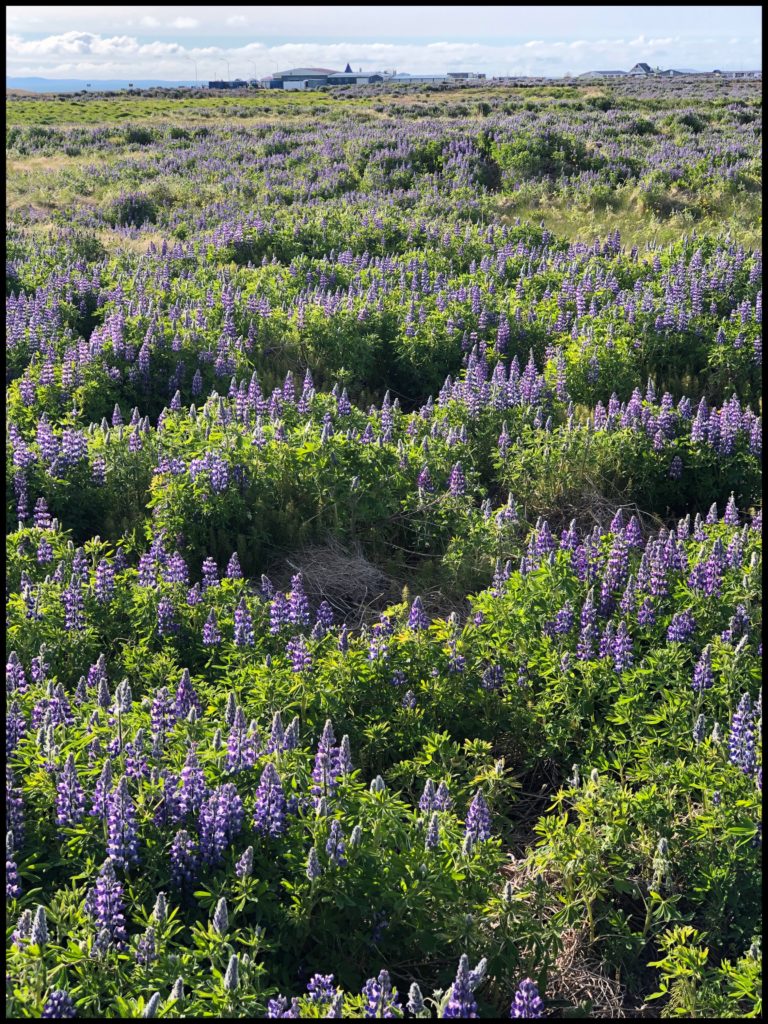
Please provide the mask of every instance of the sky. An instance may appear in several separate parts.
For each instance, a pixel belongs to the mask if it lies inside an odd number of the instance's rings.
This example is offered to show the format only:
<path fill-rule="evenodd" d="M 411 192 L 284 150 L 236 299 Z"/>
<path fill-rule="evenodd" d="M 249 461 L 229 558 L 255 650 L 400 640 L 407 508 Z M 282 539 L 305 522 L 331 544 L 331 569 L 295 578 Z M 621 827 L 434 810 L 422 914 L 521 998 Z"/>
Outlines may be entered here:
<path fill-rule="evenodd" d="M 262 77 L 291 67 L 316 66 L 342 70 L 346 63 L 369 70 L 394 69 L 416 74 L 468 70 L 494 75 L 557 76 L 595 70 L 628 69 L 639 60 L 664 68 L 746 70 L 761 69 L 761 6 L 582 6 L 486 6 L 472 7 L 392 6 L 222 6 L 97 6 L 7 6 L 7 77 L 196 80 Z"/>

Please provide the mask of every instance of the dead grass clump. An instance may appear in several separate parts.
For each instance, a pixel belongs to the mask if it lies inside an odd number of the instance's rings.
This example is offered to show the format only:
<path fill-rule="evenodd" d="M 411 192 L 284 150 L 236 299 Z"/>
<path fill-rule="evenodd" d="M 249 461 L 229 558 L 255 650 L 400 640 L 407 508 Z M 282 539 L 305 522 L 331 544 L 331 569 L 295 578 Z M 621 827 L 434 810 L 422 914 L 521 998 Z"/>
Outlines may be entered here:
<path fill-rule="evenodd" d="M 365 621 L 372 609 L 383 607 L 399 598 L 398 590 L 392 579 L 366 558 L 359 545 L 343 546 L 333 539 L 322 545 L 310 546 L 285 562 L 293 573 L 301 571 L 306 593 L 315 603 L 326 599 L 331 606 L 348 625 L 358 625 Z M 290 590 L 290 581 L 286 581 L 286 588 Z"/>
<path fill-rule="evenodd" d="M 628 1016 L 624 1004 L 624 988 L 617 981 L 605 975 L 604 966 L 592 955 L 587 928 L 569 928 L 562 933 L 562 947 L 548 980 L 547 991 L 550 998 L 566 1001 L 575 1006 L 588 1001 L 591 1006 L 590 1016 L 603 1018 L 624 1018 Z"/>

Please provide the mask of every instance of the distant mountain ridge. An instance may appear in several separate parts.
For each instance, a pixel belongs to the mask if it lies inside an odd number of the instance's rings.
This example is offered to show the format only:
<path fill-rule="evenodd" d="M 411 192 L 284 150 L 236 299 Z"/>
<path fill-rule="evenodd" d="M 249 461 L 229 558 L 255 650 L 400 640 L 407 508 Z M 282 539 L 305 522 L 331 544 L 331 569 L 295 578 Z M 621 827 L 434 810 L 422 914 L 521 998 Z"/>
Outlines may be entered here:
<path fill-rule="evenodd" d="M 20 89 L 28 91 L 41 93 L 54 92 L 73 92 L 86 91 L 86 85 L 90 84 L 88 91 L 111 91 L 125 89 L 131 84 L 137 89 L 156 87 L 172 88 L 182 86 L 194 86 L 195 82 L 191 80 L 170 81 L 158 79 L 120 79 L 107 80 L 85 79 L 48 79 L 40 77 L 6 77 L 6 89 Z"/>

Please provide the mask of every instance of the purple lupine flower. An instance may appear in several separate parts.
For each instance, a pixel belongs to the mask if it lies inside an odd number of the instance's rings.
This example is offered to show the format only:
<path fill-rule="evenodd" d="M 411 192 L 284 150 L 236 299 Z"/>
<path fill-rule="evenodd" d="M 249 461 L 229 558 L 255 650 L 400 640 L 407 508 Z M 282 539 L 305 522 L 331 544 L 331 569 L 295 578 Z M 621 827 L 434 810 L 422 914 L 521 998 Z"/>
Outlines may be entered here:
<path fill-rule="evenodd" d="M 674 614 L 667 631 L 667 638 L 668 642 L 674 642 L 685 643 L 692 637 L 695 632 L 696 626 L 695 620 L 690 610 L 686 610 Z"/>
<path fill-rule="evenodd" d="M 247 646 L 253 646 L 255 642 L 254 638 L 253 621 L 249 611 L 244 597 L 242 597 L 239 602 L 235 610 L 234 617 L 234 641 L 235 645 L 240 647 Z"/>
<path fill-rule="evenodd" d="M 731 526 L 739 526 L 739 516 L 733 492 L 732 492 L 728 500 L 723 517 L 723 522 Z"/>
<path fill-rule="evenodd" d="M 75 1007 L 71 997 L 65 990 L 60 989 L 56 989 L 51 991 L 47 998 L 40 1016 L 45 1019 L 63 1019 L 74 1018 L 77 1016 Z"/>
<path fill-rule="evenodd" d="M 62 591 L 62 600 L 65 616 L 64 627 L 67 631 L 83 629 L 85 624 L 84 617 L 84 603 L 80 578 L 73 573 L 68 587 Z"/>
<path fill-rule="evenodd" d="M 299 1017 L 299 1007 L 298 998 L 294 997 L 291 1001 L 290 1006 L 287 998 L 279 994 L 277 998 L 269 1000 L 267 1006 L 267 1018 L 285 1018 L 294 1019 Z"/>
<path fill-rule="evenodd" d="M 304 635 L 300 634 L 288 641 L 286 647 L 286 654 L 290 658 L 293 672 L 298 673 L 302 671 L 309 671 L 312 667 L 312 657 L 306 646 L 306 641 Z"/>
<path fill-rule="evenodd" d="M 113 567 L 106 559 L 102 558 L 99 562 L 96 568 L 94 584 L 94 593 L 97 601 L 101 604 L 105 604 L 110 602 L 114 593 L 114 587 L 115 571 Z"/>
<path fill-rule="evenodd" d="M 28 688 L 28 684 L 23 667 L 21 664 L 15 651 L 11 651 L 8 660 L 6 667 L 6 692 L 9 694 L 13 692 L 26 693 Z"/>
<path fill-rule="evenodd" d="M 430 493 L 434 492 L 434 485 L 432 481 L 428 466 L 425 464 L 419 473 L 417 480 L 417 488 L 420 493 Z"/>
<path fill-rule="evenodd" d="M 89 814 L 96 817 L 102 817 L 106 816 L 107 808 L 107 798 L 111 789 L 113 776 L 112 771 L 112 761 L 108 758 L 104 763 L 100 777 L 96 784 L 92 797 L 92 805 Z"/>
<path fill-rule="evenodd" d="M 197 878 L 199 864 L 197 843 L 186 830 L 181 830 L 176 833 L 170 852 L 171 874 L 171 882 L 175 889 L 190 891 Z"/>
<path fill-rule="evenodd" d="M 332 864 L 342 866 L 348 863 L 344 854 L 346 848 L 343 835 L 339 821 L 335 818 L 331 824 L 330 833 L 326 845 L 326 852 Z"/>
<path fill-rule="evenodd" d="M 620 623 L 613 642 L 612 649 L 612 655 L 614 664 L 614 668 L 617 673 L 621 673 L 624 669 L 630 667 L 633 662 L 633 656 L 632 639 L 628 631 L 626 623 L 622 620 Z"/>
<path fill-rule="evenodd" d="M 179 632 L 179 626 L 176 620 L 173 604 L 169 597 L 165 596 L 159 600 L 157 611 L 157 619 L 158 633 L 160 637 L 165 637 L 173 635 Z"/>
<path fill-rule="evenodd" d="M 226 570 L 226 578 L 234 580 L 243 578 L 242 570 L 241 569 L 237 552 L 234 552 L 230 558 Z"/>
<path fill-rule="evenodd" d="M 316 849 L 314 846 L 309 851 L 306 870 L 306 875 L 309 880 L 313 881 L 320 877 L 322 873 Z"/>
<path fill-rule="evenodd" d="M 504 669 L 499 665 L 492 665 L 487 668 L 482 676 L 481 684 L 484 690 L 493 691 L 498 689 L 504 684 L 505 676 Z"/>
<path fill-rule="evenodd" d="M 317 622 L 323 626 L 325 630 L 326 630 L 332 627 L 334 619 L 333 609 L 327 600 L 323 600 L 318 607 L 317 614 Z"/>
<path fill-rule="evenodd" d="M 135 957 L 136 963 L 143 966 L 147 966 L 153 962 L 157 957 L 156 938 L 155 927 L 149 926 L 138 941 L 135 953 Z"/>
<path fill-rule="evenodd" d="M 126 776 L 122 776 L 115 789 L 108 795 L 106 802 L 106 810 L 108 834 L 107 852 L 116 865 L 126 867 L 139 861 L 135 807 L 128 791 Z"/>
<path fill-rule="evenodd" d="M 421 599 L 418 595 L 414 600 L 410 609 L 408 627 L 417 631 L 429 628 L 429 619 L 424 611 Z"/>
<path fill-rule="evenodd" d="M 465 494 L 466 490 L 466 479 L 460 462 L 456 462 L 452 468 L 449 480 L 449 491 L 452 496 L 461 496 Z"/>
<path fill-rule="evenodd" d="M 6 898 L 12 900 L 19 898 L 22 892 L 17 865 L 15 859 L 14 838 L 12 830 L 6 833 Z"/>
<path fill-rule="evenodd" d="M 471 1019 L 477 1018 L 477 1004 L 472 993 L 469 981 L 469 960 L 466 954 L 462 954 L 459 963 L 455 980 L 452 986 L 449 1000 L 441 1016 L 446 1019 L 450 1018 Z"/>
<path fill-rule="evenodd" d="M 281 715 L 278 711 L 274 713 L 267 749 L 267 753 L 281 752 L 284 748 L 285 734 Z"/>
<path fill-rule="evenodd" d="M 199 812 L 198 829 L 200 840 L 200 854 L 202 863 L 216 867 L 222 861 L 224 851 L 237 836 L 242 828 L 243 816 L 243 808 L 242 801 L 234 785 L 229 782 L 218 787 L 203 801 Z"/>
<path fill-rule="evenodd" d="M 309 981 L 307 985 L 310 1000 L 315 1003 L 331 1002 L 335 994 L 335 990 L 333 984 L 334 978 L 333 974 L 326 975 L 316 974 Z"/>
<path fill-rule="evenodd" d="M 652 600 L 649 598 L 645 598 L 638 610 L 637 616 L 639 625 L 644 627 L 655 624 L 655 612 Z"/>
<path fill-rule="evenodd" d="M 450 810 L 453 804 L 453 801 L 450 795 L 448 786 L 443 780 L 439 785 L 436 792 L 434 802 L 434 809 L 442 811 Z"/>
<path fill-rule="evenodd" d="M 265 835 L 275 837 L 283 833 L 286 827 L 286 802 L 281 780 L 273 763 L 269 762 L 265 767 L 257 790 L 254 823 L 258 831 Z"/>
<path fill-rule="evenodd" d="M 6 717 L 6 757 L 8 758 L 14 751 L 26 732 L 26 721 L 17 700 L 14 700 L 11 704 Z"/>
<path fill-rule="evenodd" d="M 597 614 L 594 602 L 592 589 L 590 590 L 585 601 L 580 614 L 581 629 L 577 647 L 577 659 L 584 661 L 590 661 L 595 656 L 595 646 L 598 635 L 598 629 L 596 620 Z"/>
<path fill-rule="evenodd" d="M 253 867 L 254 851 L 253 846 L 248 846 L 237 862 L 235 868 L 235 873 L 238 878 L 243 880 L 251 876 L 253 872 Z"/>
<path fill-rule="evenodd" d="M 714 679 L 711 661 L 711 650 L 708 644 L 704 649 L 694 669 L 693 682 L 693 689 L 698 692 L 711 688 L 714 683 Z"/>
<path fill-rule="evenodd" d="M 755 751 L 755 718 L 750 697 L 746 692 L 741 698 L 737 709 L 732 718 L 729 742 L 729 761 L 740 769 L 744 774 L 751 775 L 755 773 L 757 766 Z"/>
<path fill-rule="evenodd" d="M 440 829 L 439 816 L 437 811 L 433 811 L 430 818 L 425 837 L 425 850 L 431 850 L 436 849 L 439 844 L 440 834 Z"/>
<path fill-rule="evenodd" d="M 204 591 L 219 584 L 218 572 L 218 568 L 214 559 L 210 557 L 206 557 L 202 564 L 202 588 Z"/>
<path fill-rule="evenodd" d="M 510 1010 L 510 1018 L 543 1018 L 544 1005 L 536 985 L 530 978 L 526 978 L 520 983 L 514 997 Z"/>
<path fill-rule="evenodd" d="M 190 674 L 188 669 L 184 669 L 176 692 L 174 704 L 174 713 L 177 721 L 186 719 L 190 710 L 194 707 L 198 715 L 202 713 L 202 706 L 191 682 Z"/>
<path fill-rule="evenodd" d="M 491 818 L 490 811 L 480 789 L 478 789 L 468 811 L 465 826 L 467 835 L 471 836 L 474 842 L 483 841 L 489 839 L 491 835 Z"/>
<path fill-rule="evenodd" d="M 242 708 L 237 707 L 227 743 L 227 756 L 225 766 L 225 770 L 230 773 L 237 772 L 253 767 L 257 758 L 257 738 L 249 732 Z"/>
<path fill-rule="evenodd" d="M 310 620 L 310 615 L 309 602 L 304 590 L 302 574 L 298 573 L 291 578 L 291 590 L 288 605 L 288 613 L 289 621 L 296 625 L 305 626 L 309 624 Z"/>
<path fill-rule="evenodd" d="M 364 1016 L 368 1018 L 393 1018 L 400 1009 L 400 1005 L 396 990 L 393 990 L 389 974 L 386 970 L 382 970 L 379 974 L 377 979 L 371 978 L 364 985 L 361 994 L 365 997 Z"/>
<path fill-rule="evenodd" d="M 123 887 L 116 877 L 113 859 L 108 857 L 102 866 L 98 879 L 86 898 L 85 908 L 87 913 L 94 918 L 99 929 L 106 930 L 111 944 L 118 948 L 124 948 L 127 943 L 124 912 Z"/>
<path fill-rule="evenodd" d="M 202 634 L 202 642 L 204 646 L 212 647 L 217 645 L 221 642 L 222 636 L 217 623 L 216 611 L 212 608 L 204 624 Z"/>
<path fill-rule="evenodd" d="M 57 823 L 61 826 L 72 826 L 81 821 L 85 812 L 85 795 L 75 765 L 74 756 L 70 754 L 59 776 L 56 801 Z"/>
<path fill-rule="evenodd" d="M 279 591 L 275 593 L 270 606 L 270 633 L 277 635 L 280 631 L 282 627 L 290 621 L 289 614 L 289 601 L 283 593 Z"/>

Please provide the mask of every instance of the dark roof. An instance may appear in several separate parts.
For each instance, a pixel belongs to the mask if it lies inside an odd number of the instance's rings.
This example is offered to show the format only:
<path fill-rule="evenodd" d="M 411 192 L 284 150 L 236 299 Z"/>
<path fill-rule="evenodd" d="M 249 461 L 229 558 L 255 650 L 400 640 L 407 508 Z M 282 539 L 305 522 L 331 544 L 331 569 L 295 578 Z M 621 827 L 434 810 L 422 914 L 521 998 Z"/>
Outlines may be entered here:
<path fill-rule="evenodd" d="M 352 72 L 351 66 L 348 62 L 346 65 L 343 73 L 347 74 L 351 74 Z"/>
<path fill-rule="evenodd" d="M 638 62 L 631 70 L 633 71 L 637 70 L 641 70 L 646 73 L 651 73 L 651 68 L 647 63 L 643 62 Z"/>

